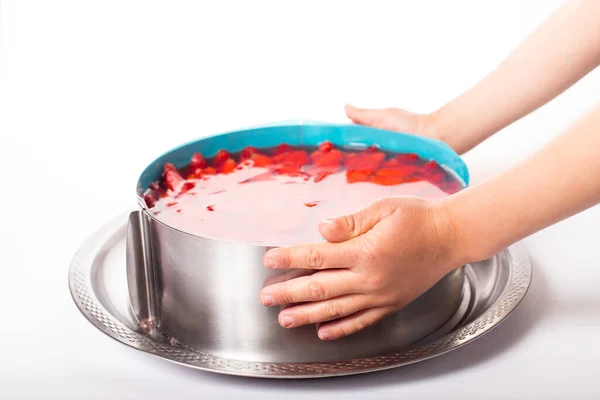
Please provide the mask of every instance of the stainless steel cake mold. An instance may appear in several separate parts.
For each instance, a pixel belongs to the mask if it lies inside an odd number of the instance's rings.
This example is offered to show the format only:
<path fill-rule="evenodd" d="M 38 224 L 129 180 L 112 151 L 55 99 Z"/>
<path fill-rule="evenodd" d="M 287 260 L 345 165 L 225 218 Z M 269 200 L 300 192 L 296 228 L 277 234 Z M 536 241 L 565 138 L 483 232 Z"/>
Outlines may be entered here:
<path fill-rule="evenodd" d="M 462 159 L 445 144 L 430 139 L 354 125 L 312 124 L 289 124 L 236 131 L 197 140 L 167 152 L 145 169 L 138 182 L 139 210 L 130 215 L 127 239 L 127 275 L 134 313 L 140 322 L 154 326 L 166 335 L 195 350 L 207 350 L 215 356 L 265 362 L 307 362 L 326 361 L 386 354 L 411 344 L 439 328 L 455 314 L 463 295 L 464 269 L 460 268 L 447 275 L 433 287 L 406 307 L 358 334 L 331 342 L 323 342 L 315 334 L 313 325 L 292 329 L 281 329 L 277 321 L 278 309 L 260 305 L 258 294 L 266 281 L 278 272 L 266 269 L 262 262 L 264 254 L 277 243 L 251 245 L 188 233 L 166 224 L 148 210 L 141 196 L 151 181 L 157 179 L 165 162 L 180 166 L 186 164 L 195 151 L 210 157 L 221 149 L 236 152 L 247 146 L 272 147 L 282 143 L 300 146 L 315 146 L 327 140 L 339 147 L 364 147 L 375 144 L 384 150 L 401 153 L 415 153 L 427 159 L 433 159 L 466 184 L 468 180 L 468 173 Z"/>

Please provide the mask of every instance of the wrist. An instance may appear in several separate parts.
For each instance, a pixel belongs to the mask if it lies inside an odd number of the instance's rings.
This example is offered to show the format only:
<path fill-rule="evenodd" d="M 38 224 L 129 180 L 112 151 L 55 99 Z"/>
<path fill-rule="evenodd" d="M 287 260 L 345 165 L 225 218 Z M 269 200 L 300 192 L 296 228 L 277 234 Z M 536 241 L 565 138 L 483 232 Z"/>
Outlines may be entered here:
<path fill-rule="evenodd" d="M 450 146 L 456 153 L 461 154 L 466 151 L 465 146 L 458 140 L 463 132 L 460 127 L 453 127 L 453 124 L 456 124 L 456 119 L 451 116 L 445 106 L 439 109 L 423 116 L 423 126 L 422 131 L 425 131 L 428 136 L 443 142 Z"/>
<path fill-rule="evenodd" d="M 473 114 L 473 108 L 464 102 L 463 98 L 460 98 L 451 102 L 431 113 L 426 117 L 430 124 L 435 127 L 434 132 L 435 138 L 446 143 L 457 153 L 461 155 L 472 149 L 488 137 L 494 133 L 488 119 L 480 115 Z"/>
<path fill-rule="evenodd" d="M 430 201 L 432 212 L 434 228 L 437 236 L 437 241 L 440 249 L 439 254 L 443 260 L 442 267 L 446 270 L 443 272 L 447 273 L 472 261 L 467 252 L 464 251 L 464 239 L 461 233 L 462 228 L 458 223 L 452 209 L 448 205 L 447 197 Z"/>
<path fill-rule="evenodd" d="M 503 240 L 496 240 L 502 237 L 502 232 L 500 228 L 494 229 L 488 226 L 489 222 L 485 217 L 486 211 L 482 215 L 478 212 L 482 206 L 482 202 L 477 200 L 477 191 L 466 189 L 460 192 L 442 199 L 441 202 L 451 229 L 451 243 L 454 248 L 453 257 L 462 265 L 472 262 L 479 262 L 490 258 L 502 249 L 499 244 Z"/>
<path fill-rule="evenodd" d="M 436 114 L 434 113 L 427 114 L 413 114 L 416 118 L 415 127 L 414 131 L 423 136 L 442 141 L 444 141 L 440 134 L 440 131 Z"/>
<path fill-rule="evenodd" d="M 440 122 L 439 114 L 439 110 L 426 114 L 421 114 L 418 125 L 418 132 L 420 132 L 425 136 L 445 142 L 447 138 L 443 135 Z"/>

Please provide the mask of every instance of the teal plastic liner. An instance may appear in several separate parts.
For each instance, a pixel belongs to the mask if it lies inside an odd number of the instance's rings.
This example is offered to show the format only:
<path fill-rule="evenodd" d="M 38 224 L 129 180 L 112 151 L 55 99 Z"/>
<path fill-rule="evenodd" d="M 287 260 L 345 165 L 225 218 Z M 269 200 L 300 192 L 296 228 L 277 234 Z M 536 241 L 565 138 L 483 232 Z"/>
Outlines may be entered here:
<path fill-rule="evenodd" d="M 376 145 L 385 150 L 398 153 L 417 153 L 420 157 L 430 160 L 434 160 L 461 179 L 466 187 L 469 183 L 469 174 L 467 166 L 456 152 L 443 142 L 429 138 L 378 129 L 360 125 L 346 124 L 332 124 L 313 122 L 285 122 L 219 134 L 189 142 L 171 150 L 156 159 L 144 170 L 139 179 L 137 187 L 138 195 L 141 195 L 151 182 L 158 179 L 166 162 L 170 162 L 179 168 L 188 164 L 193 152 L 200 152 L 207 157 L 212 157 L 221 149 L 233 152 L 241 151 L 245 146 L 264 147 L 273 147 L 283 143 L 291 145 L 316 146 L 325 141 L 329 141 L 337 146 L 354 147 L 358 148 Z"/>

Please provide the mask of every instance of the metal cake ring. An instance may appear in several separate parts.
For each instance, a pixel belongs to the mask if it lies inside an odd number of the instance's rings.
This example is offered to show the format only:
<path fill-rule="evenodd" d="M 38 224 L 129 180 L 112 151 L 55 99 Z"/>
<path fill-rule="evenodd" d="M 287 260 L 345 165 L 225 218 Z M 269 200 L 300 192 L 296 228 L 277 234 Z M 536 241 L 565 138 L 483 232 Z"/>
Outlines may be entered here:
<path fill-rule="evenodd" d="M 85 241 L 74 257 L 69 272 L 69 286 L 73 300 L 83 315 L 98 329 L 121 343 L 180 365 L 211 372 L 230 375 L 266 378 L 313 378 L 349 375 L 380 371 L 423 361 L 449 352 L 471 342 L 487 333 L 505 319 L 520 303 L 526 294 L 532 279 L 532 264 L 525 248 L 521 243 L 515 244 L 484 263 L 497 265 L 499 273 L 495 275 L 488 291 L 489 297 L 479 299 L 478 306 L 473 306 L 477 293 L 467 302 L 469 308 L 460 322 L 451 331 L 431 340 L 421 341 L 392 354 L 333 362 L 313 363 L 288 363 L 252 362 L 216 357 L 210 354 L 188 349 L 173 341 L 157 339 L 143 333 L 143 329 L 134 326 L 108 310 L 99 299 L 98 290 L 94 286 L 95 269 L 102 266 L 101 254 L 103 250 L 114 246 L 125 238 L 127 215 L 121 215 L 108 223 Z M 468 265 L 466 282 L 477 292 L 478 263 Z"/>

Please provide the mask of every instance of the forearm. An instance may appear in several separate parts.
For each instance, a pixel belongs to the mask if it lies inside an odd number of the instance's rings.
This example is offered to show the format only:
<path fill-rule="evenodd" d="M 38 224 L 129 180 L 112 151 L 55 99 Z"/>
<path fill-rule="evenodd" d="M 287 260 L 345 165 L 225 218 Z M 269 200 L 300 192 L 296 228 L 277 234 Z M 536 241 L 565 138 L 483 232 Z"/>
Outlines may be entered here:
<path fill-rule="evenodd" d="M 459 245 L 464 251 L 464 261 L 477 261 L 491 256 L 506 247 L 542 229 L 600 203 L 600 104 L 575 122 L 565 133 L 558 137 L 536 154 L 500 176 L 446 198 L 446 204 Z"/>
<path fill-rule="evenodd" d="M 468 91 L 430 115 L 437 128 L 436 136 L 447 143 L 459 153 L 464 153 L 496 132 L 546 103 L 568 88 L 600 64 L 600 1 L 594 0 L 570 1 L 558 10 L 548 19 L 517 48 L 494 71 Z"/>

